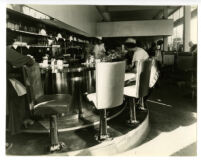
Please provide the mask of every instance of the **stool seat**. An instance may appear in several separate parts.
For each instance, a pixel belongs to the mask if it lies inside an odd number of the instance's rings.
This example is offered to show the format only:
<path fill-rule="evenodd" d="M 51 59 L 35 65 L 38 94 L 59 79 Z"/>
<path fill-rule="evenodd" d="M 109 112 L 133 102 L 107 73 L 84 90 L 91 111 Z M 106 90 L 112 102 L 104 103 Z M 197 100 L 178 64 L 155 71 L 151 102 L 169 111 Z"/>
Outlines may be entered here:
<path fill-rule="evenodd" d="M 34 107 L 34 114 L 37 115 L 54 115 L 63 113 L 67 113 L 69 109 L 69 105 L 71 101 L 72 98 L 71 95 L 65 94 L 56 94 L 54 95 L 45 95 L 36 100 L 36 104 L 37 103 Z"/>
<path fill-rule="evenodd" d="M 136 74 L 134 73 L 125 73 L 125 76 L 124 81 L 130 80 L 134 80 L 136 78 Z"/>
<path fill-rule="evenodd" d="M 97 103 L 96 98 L 96 93 L 91 93 L 87 95 L 88 100 L 94 103 L 95 107 L 96 105 L 96 101 Z"/>
<path fill-rule="evenodd" d="M 124 87 L 124 95 L 131 97 L 133 97 L 137 98 L 136 85 L 134 85 L 130 86 Z"/>

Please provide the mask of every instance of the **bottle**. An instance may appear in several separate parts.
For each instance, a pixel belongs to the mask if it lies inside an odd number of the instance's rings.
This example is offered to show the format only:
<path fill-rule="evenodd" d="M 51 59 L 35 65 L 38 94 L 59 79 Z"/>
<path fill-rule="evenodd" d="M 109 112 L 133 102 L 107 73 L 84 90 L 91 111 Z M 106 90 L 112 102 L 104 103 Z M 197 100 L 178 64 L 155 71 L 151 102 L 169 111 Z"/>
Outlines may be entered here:
<path fill-rule="evenodd" d="M 51 66 L 54 66 L 55 64 L 55 59 L 53 57 L 51 60 Z"/>
<path fill-rule="evenodd" d="M 43 58 L 43 65 L 44 67 L 48 67 L 48 55 L 46 54 Z"/>

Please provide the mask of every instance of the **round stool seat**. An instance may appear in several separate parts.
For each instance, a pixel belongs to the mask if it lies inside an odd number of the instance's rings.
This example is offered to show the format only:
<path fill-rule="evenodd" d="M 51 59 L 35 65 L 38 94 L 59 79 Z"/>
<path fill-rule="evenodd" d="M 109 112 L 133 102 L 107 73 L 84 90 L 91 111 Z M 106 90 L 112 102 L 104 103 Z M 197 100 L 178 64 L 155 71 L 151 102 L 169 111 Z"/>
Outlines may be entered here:
<path fill-rule="evenodd" d="M 136 85 L 134 85 L 130 86 L 124 87 L 124 95 L 131 97 L 133 97 L 137 98 Z"/>
<path fill-rule="evenodd" d="M 69 106 L 72 98 L 71 95 L 65 94 L 56 94 L 54 95 L 48 95 L 42 96 L 39 100 L 38 98 L 37 103 L 34 107 L 34 114 L 37 115 L 52 115 L 56 114 L 67 113 L 69 110 Z"/>

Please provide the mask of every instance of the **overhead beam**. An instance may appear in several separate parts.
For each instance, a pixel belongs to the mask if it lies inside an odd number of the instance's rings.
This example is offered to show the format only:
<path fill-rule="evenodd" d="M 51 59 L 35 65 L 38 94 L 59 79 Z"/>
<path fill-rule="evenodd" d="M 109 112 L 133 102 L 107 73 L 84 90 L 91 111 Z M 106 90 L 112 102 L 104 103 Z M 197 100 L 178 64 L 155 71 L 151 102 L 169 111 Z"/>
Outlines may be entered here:
<path fill-rule="evenodd" d="M 170 15 L 180 8 L 182 6 L 166 6 L 165 8 L 164 6 L 164 10 L 166 7 L 168 10 L 168 17 Z M 162 19 L 163 17 L 163 10 L 160 10 L 154 17 L 153 15 L 153 19 Z"/>
<path fill-rule="evenodd" d="M 152 9 L 156 10 L 160 10 L 164 8 L 164 6 L 108 6 L 107 8 L 108 12 L 119 12 L 123 11 L 121 12 L 125 11 L 129 11 L 144 10 L 148 10 Z"/>
<path fill-rule="evenodd" d="M 169 16 L 175 12 L 180 8 L 183 6 L 178 6 L 174 8 L 170 8 L 171 10 L 172 11 L 168 12 L 168 16 Z"/>
<path fill-rule="evenodd" d="M 129 21 L 109 22 L 101 22 L 97 23 L 97 36 L 106 37 L 121 37 L 136 36 L 134 37 L 141 36 L 165 36 L 172 35 L 173 29 L 173 20 L 166 20 L 162 19 L 164 20 L 147 20 L 133 21 Z"/>

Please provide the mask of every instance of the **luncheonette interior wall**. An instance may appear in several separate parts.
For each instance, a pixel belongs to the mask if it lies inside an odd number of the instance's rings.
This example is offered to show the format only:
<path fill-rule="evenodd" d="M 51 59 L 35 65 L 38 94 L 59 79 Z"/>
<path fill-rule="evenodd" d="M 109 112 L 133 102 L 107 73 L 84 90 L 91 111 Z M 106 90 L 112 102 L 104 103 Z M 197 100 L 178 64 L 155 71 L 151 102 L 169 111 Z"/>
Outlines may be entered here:
<path fill-rule="evenodd" d="M 173 20 L 169 19 L 167 20 L 150 20 L 132 21 L 113 22 L 101 22 L 97 23 L 97 35 L 99 36 L 106 37 L 110 37 L 137 36 L 165 36 L 172 35 L 173 29 Z"/>
<path fill-rule="evenodd" d="M 59 20 L 78 29 L 87 33 L 91 36 L 111 37 L 132 36 L 158 36 L 171 35 L 173 31 L 173 20 L 150 20 L 134 21 L 112 22 L 100 22 L 102 18 L 95 6 L 83 5 L 35 5 L 29 4 L 28 6 L 33 8 Z"/>
<path fill-rule="evenodd" d="M 101 16 L 100 15 L 95 7 L 96 6 L 84 5 L 41 5 L 32 5 L 30 4 L 26 6 L 28 6 L 39 11 L 48 15 L 61 21 L 78 29 L 87 33 L 91 36 L 95 36 L 96 34 L 96 22 L 100 21 L 101 20 Z"/>
<path fill-rule="evenodd" d="M 171 35 L 173 31 L 173 20 L 150 20 L 134 21 L 112 22 L 100 22 L 102 18 L 95 6 L 83 5 L 35 5 L 29 4 L 28 6 L 32 7 L 32 8 L 42 12 L 59 20 L 78 29 L 87 33 L 92 36 L 110 37 L 133 36 L 160 36 Z"/>

